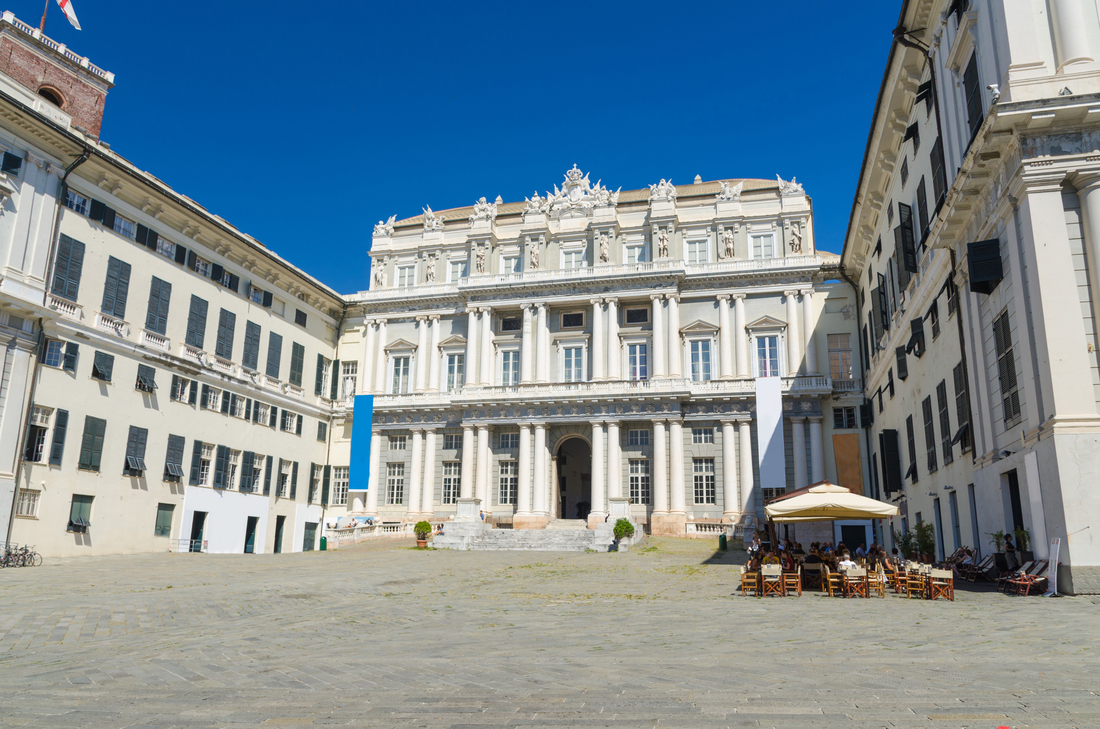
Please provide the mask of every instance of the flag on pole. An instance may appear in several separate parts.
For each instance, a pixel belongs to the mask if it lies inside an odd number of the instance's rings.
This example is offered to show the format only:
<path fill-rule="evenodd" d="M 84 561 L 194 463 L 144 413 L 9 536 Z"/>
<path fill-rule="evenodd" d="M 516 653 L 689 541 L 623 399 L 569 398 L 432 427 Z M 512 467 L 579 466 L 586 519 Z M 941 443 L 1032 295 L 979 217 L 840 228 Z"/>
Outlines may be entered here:
<path fill-rule="evenodd" d="M 78 30 L 82 30 L 75 12 L 73 8 L 71 0 L 57 0 L 57 4 L 61 7 L 71 25 Z"/>

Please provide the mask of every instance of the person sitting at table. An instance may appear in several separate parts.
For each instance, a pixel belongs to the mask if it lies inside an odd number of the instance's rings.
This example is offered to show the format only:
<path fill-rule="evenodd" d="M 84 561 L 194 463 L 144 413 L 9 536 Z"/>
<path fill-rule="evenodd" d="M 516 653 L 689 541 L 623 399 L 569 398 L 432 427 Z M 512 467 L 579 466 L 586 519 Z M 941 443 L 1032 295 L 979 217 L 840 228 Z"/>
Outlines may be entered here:
<path fill-rule="evenodd" d="M 973 565 L 974 563 L 972 551 L 964 548 L 963 558 L 956 562 L 951 563 L 950 565 L 956 579 L 964 579 L 959 568 L 963 565 Z"/>
<path fill-rule="evenodd" d="M 843 552 L 840 556 L 840 560 L 838 563 L 838 569 L 845 570 L 849 568 L 853 568 L 859 566 L 853 561 L 852 561 L 848 552 Z"/>
<path fill-rule="evenodd" d="M 791 572 L 795 571 L 795 563 L 791 550 L 786 550 L 782 553 L 781 560 L 784 571 Z"/>
<path fill-rule="evenodd" d="M 766 565 L 781 564 L 781 560 L 776 556 L 774 552 L 769 551 L 763 560 L 762 564 Z"/>
<path fill-rule="evenodd" d="M 820 564 L 823 562 L 822 557 L 818 554 L 817 550 L 811 547 L 811 552 L 805 557 L 804 564 Z"/>
<path fill-rule="evenodd" d="M 757 554 L 751 556 L 750 560 L 746 566 L 746 570 L 749 572 L 759 572 L 761 565 L 761 558 L 758 552 Z"/>
<path fill-rule="evenodd" d="M 795 542 L 793 553 L 796 555 L 800 555 L 804 556 L 806 553 L 803 548 L 801 543 Z"/>
<path fill-rule="evenodd" d="M 864 543 L 860 543 L 856 550 L 855 554 L 857 559 L 859 558 L 863 558 L 867 556 L 867 551 Z"/>

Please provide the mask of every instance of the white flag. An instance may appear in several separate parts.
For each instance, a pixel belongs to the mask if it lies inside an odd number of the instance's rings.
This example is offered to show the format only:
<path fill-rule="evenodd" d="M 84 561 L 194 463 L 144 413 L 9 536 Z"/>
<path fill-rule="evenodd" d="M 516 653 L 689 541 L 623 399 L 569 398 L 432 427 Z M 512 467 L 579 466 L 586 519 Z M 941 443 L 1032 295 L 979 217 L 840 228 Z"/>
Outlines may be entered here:
<path fill-rule="evenodd" d="M 78 30 L 82 30 L 75 12 L 73 8 L 71 0 L 57 0 L 57 4 L 61 7 L 71 25 Z"/>

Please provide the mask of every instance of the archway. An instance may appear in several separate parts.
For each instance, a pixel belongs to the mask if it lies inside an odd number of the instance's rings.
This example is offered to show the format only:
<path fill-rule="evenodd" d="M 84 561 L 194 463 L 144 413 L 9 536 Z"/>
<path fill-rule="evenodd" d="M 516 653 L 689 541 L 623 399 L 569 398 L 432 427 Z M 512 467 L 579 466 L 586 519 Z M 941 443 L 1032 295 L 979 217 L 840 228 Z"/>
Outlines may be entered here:
<path fill-rule="evenodd" d="M 580 437 L 573 437 L 564 441 L 557 450 L 557 468 L 559 499 L 559 516 L 564 519 L 586 519 L 591 508 L 591 474 L 592 452 L 588 443 Z"/>

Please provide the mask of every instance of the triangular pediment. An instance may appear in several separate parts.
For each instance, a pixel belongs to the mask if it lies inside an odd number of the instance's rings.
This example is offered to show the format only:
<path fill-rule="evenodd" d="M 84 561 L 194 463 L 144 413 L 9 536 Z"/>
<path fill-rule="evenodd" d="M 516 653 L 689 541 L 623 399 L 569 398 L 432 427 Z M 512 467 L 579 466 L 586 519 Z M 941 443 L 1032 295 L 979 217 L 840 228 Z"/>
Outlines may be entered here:
<path fill-rule="evenodd" d="M 700 320 L 697 320 L 679 329 L 682 334 L 697 334 L 714 333 L 719 331 L 719 327 L 711 323 Z"/>
<path fill-rule="evenodd" d="M 439 343 L 439 347 L 453 347 L 464 346 L 468 343 L 465 337 L 456 334 L 449 337 Z"/>
<path fill-rule="evenodd" d="M 384 351 L 404 349 L 416 349 L 417 345 L 404 339 L 400 339 L 384 347 Z"/>
<path fill-rule="evenodd" d="M 769 316 L 765 316 L 745 326 L 748 329 L 767 329 L 786 328 L 786 322 L 775 319 Z"/>

